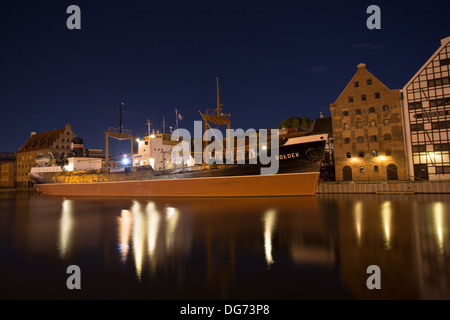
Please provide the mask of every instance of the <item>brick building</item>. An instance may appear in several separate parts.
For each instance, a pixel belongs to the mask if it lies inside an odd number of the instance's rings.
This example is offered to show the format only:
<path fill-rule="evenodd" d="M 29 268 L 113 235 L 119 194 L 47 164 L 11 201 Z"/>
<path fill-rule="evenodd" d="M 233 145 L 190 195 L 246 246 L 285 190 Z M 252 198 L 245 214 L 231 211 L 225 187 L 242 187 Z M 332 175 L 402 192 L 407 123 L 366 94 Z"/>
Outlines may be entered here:
<path fill-rule="evenodd" d="M 73 132 L 69 123 L 64 128 L 51 131 L 47 131 L 37 134 L 32 132 L 29 138 L 21 148 L 16 153 L 16 160 L 17 164 L 16 171 L 16 182 L 17 188 L 33 188 L 34 186 L 29 175 L 31 168 L 37 165 L 35 158 L 39 155 L 45 155 L 51 153 L 56 161 L 71 153 L 71 145 L 72 141 L 76 136 Z"/>
<path fill-rule="evenodd" d="M 365 64 L 358 64 L 357 71 L 335 102 L 330 104 L 333 132 L 336 181 L 363 181 L 386 180 L 406 180 L 407 176 L 401 108 L 401 97 L 400 90 L 391 90 L 367 70 Z"/>

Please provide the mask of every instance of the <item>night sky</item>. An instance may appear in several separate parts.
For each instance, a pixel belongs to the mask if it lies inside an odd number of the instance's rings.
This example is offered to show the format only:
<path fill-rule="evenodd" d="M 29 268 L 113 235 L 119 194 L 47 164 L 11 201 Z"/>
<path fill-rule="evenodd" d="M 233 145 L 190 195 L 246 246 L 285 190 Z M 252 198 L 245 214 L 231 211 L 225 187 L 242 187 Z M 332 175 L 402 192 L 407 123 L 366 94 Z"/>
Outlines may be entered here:
<path fill-rule="evenodd" d="M 83 138 L 86 147 L 104 149 L 104 133 L 107 127 L 119 127 L 119 104 L 124 101 L 123 127 L 133 131 L 134 137 L 141 137 L 147 132 L 146 119 L 152 120 L 152 128 L 162 130 L 163 114 L 168 126 L 175 126 L 175 107 L 184 116 L 178 126 L 193 131 L 193 121 L 202 119 L 198 112 L 216 108 L 216 77 L 219 77 L 220 97 L 224 112 L 231 114 L 232 128 L 277 128 L 282 119 L 291 116 L 318 118 L 321 112 L 329 116 L 329 104 L 334 102 L 357 70 L 357 63 L 366 63 L 369 70 L 391 89 L 401 89 L 440 45 L 440 40 L 450 35 L 450 1 L 256 1 L 212 0 L 174 1 L 170 0 L 88 1 L 72 0 L 10 1 L 0 4 L 0 81 L 1 135 L 0 152 L 15 152 L 23 145 L 32 131 L 39 132 L 61 128 L 70 123 L 76 135 Z M 373 3 L 381 8 L 381 30 L 370 30 L 366 27 L 367 7 Z M 73 4 L 81 8 L 81 30 L 69 30 L 65 23 L 71 14 L 66 13 L 67 7 Z"/>

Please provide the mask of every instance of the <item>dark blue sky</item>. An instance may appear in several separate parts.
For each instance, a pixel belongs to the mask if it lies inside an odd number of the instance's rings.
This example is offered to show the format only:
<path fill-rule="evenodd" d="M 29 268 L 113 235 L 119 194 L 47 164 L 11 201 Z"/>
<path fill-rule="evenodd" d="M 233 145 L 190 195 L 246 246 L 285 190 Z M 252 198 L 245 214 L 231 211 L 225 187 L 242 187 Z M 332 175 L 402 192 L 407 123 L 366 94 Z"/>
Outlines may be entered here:
<path fill-rule="evenodd" d="M 16 0 L 0 5 L 0 33 L 1 37 L 0 64 L 1 152 L 14 152 L 22 146 L 31 131 L 39 132 L 61 128 L 68 122 L 88 148 L 104 148 L 104 131 L 109 127 L 119 127 L 119 102 L 124 101 L 123 125 L 137 137 L 145 135 L 147 117 L 161 130 L 163 114 L 168 125 L 175 125 L 175 108 L 179 109 L 184 118 L 178 125 L 191 131 L 195 120 L 202 120 L 199 111 L 216 107 L 216 77 L 219 77 L 221 102 L 224 112 L 231 113 L 232 128 L 276 128 L 283 118 L 290 116 L 306 116 L 314 120 L 322 112 L 329 117 L 329 104 L 335 101 L 355 72 L 357 63 L 367 63 L 367 69 L 392 89 L 400 89 L 439 47 L 441 39 L 450 36 L 449 1 L 235 1 L 231 0 L 155 1 L 134 0 L 124 1 L 26 1 Z M 67 8 L 72 3 L 81 8 L 81 30 L 70 30 L 66 28 Z M 381 8 L 381 30 L 368 30 L 366 8 L 373 3 Z"/>

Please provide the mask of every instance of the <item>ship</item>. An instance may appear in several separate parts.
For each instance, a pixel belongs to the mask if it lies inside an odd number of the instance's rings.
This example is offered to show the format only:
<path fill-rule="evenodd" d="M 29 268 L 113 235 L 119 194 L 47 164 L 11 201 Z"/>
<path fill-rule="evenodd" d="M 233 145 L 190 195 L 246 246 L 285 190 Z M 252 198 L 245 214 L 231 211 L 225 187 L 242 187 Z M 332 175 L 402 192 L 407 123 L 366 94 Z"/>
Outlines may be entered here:
<path fill-rule="evenodd" d="M 275 159 L 278 169 L 275 174 L 262 174 L 262 169 L 268 167 L 257 158 L 252 161 L 252 156 L 248 149 L 244 154 L 245 163 L 239 163 L 236 154 L 234 163 L 193 163 L 193 157 L 184 162 L 174 163 L 165 158 L 175 143 L 169 139 L 170 135 L 161 134 L 156 136 L 150 135 L 140 142 L 138 153 L 133 155 L 128 164 L 111 167 L 107 166 L 104 159 L 79 156 L 66 158 L 64 162 L 48 165 L 39 165 L 32 168 L 30 172 L 31 179 L 35 182 L 38 194 L 60 196 L 102 196 L 163 197 L 222 197 L 309 196 L 316 193 L 327 138 L 327 134 L 295 136 L 289 137 L 279 135 Z M 268 154 L 275 151 L 270 143 Z M 149 153 L 149 149 L 157 153 Z M 163 146 L 169 147 L 164 151 Z"/>
<path fill-rule="evenodd" d="M 61 162 L 54 161 L 50 164 L 42 161 L 30 170 L 30 177 L 35 182 L 38 194 L 46 195 L 69 196 L 196 197 L 238 197 L 261 196 L 300 196 L 316 194 L 325 147 L 328 138 L 327 134 L 309 134 L 304 133 L 291 135 L 280 134 L 279 130 L 242 131 L 236 135 L 227 135 L 226 143 L 222 143 L 221 148 L 206 149 L 217 143 L 217 139 L 207 139 L 203 134 L 201 139 L 180 138 L 176 132 L 152 134 L 148 120 L 148 135 L 142 140 L 138 141 L 138 153 L 133 155 L 133 146 L 129 157 L 124 157 L 118 165 L 114 165 L 114 161 L 109 161 L 108 136 L 121 140 L 129 138 L 133 144 L 133 135 L 122 127 L 122 101 L 120 106 L 120 128 L 110 128 L 105 132 L 106 142 L 105 159 L 85 157 L 82 139 L 73 142 L 73 156 L 65 159 Z M 208 133 L 208 122 L 218 125 L 227 125 L 230 131 L 230 114 L 223 113 L 219 98 L 219 85 L 217 77 L 217 110 L 208 109 L 202 116 L 206 137 Z M 177 147 L 186 150 L 181 159 L 173 156 Z M 243 142 L 235 148 L 234 143 L 235 138 Z M 177 132 L 179 115 L 176 108 L 176 112 Z M 197 121 L 201 131 L 202 123 Z M 210 127 L 212 134 L 216 132 Z M 271 161 L 266 161 L 269 155 Z"/>

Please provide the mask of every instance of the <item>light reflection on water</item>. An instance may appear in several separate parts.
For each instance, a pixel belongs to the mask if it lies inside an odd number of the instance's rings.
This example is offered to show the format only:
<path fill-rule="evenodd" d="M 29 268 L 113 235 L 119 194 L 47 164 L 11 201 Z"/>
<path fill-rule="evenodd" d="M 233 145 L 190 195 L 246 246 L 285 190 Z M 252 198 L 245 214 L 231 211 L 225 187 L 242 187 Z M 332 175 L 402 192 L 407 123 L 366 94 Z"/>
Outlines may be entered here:
<path fill-rule="evenodd" d="M 381 196 L 369 195 L 323 195 L 314 197 L 198 199 L 61 198 L 18 195 L 0 195 L 0 247 L 10 257 L 0 264 L 0 276 L 10 279 L 2 285 L 1 296 L 7 298 L 55 298 L 230 299 L 445 299 L 450 298 L 450 244 L 449 233 L 450 195 Z M 65 270 L 71 263 L 81 267 L 83 283 L 81 292 L 73 293 L 64 288 L 66 277 Z M 381 290 L 370 290 L 366 288 L 367 266 L 375 264 L 381 268 Z"/>

